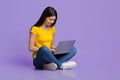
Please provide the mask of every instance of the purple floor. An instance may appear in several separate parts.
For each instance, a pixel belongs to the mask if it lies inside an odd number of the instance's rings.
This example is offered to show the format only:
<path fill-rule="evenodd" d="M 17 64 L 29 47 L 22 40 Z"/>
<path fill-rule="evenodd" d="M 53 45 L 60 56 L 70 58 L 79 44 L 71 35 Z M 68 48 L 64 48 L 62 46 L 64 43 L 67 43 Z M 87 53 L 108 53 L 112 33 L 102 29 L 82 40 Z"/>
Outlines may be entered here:
<path fill-rule="evenodd" d="M 26 54 L 25 57 L 20 55 L 16 57 L 10 56 L 7 57 L 7 61 L 6 59 L 1 57 L 0 66 L 0 80 L 120 80 L 120 78 L 119 59 L 118 62 L 113 61 L 116 59 L 112 59 L 111 61 L 107 60 L 100 60 L 96 58 L 96 60 L 93 60 L 94 57 L 90 58 L 90 56 L 83 55 L 78 53 L 72 60 L 76 61 L 78 65 L 77 67 L 71 70 L 57 70 L 53 71 L 41 70 L 35 70 L 32 64 L 31 56 L 28 55 L 30 54 Z M 80 56 L 80 58 L 76 57 L 79 56 Z M 111 57 L 113 56 L 109 56 L 107 57 Z M 102 59 L 104 59 L 103 56 Z M 3 56 L 2 54 L 1 56 Z"/>

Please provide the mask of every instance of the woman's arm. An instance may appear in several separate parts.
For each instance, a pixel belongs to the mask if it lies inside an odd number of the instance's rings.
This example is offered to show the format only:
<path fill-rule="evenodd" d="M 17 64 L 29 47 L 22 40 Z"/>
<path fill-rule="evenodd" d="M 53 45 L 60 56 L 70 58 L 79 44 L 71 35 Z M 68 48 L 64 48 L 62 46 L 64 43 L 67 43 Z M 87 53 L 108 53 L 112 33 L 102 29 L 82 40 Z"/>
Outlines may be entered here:
<path fill-rule="evenodd" d="M 53 40 L 51 46 L 51 51 L 54 52 L 55 52 L 55 48 L 56 48 L 54 44 L 54 33 L 53 35 Z"/>
<path fill-rule="evenodd" d="M 34 45 L 35 43 L 36 35 L 32 33 L 30 33 L 29 40 L 29 44 L 28 49 L 29 47 L 29 51 L 33 52 L 37 52 L 39 48 Z"/>
<path fill-rule="evenodd" d="M 55 49 L 56 48 L 54 44 L 54 38 L 55 32 L 53 35 L 53 40 L 51 46 L 52 49 Z"/>

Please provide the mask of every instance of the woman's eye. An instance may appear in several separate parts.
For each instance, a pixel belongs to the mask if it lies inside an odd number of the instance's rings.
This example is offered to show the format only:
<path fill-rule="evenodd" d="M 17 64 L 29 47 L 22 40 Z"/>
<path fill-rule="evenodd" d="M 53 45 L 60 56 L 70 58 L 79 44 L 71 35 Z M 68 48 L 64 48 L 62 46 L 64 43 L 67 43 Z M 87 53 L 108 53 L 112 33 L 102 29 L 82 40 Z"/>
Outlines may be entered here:
<path fill-rule="evenodd" d="M 56 21 L 53 19 L 48 19 L 51 21 Z"/>

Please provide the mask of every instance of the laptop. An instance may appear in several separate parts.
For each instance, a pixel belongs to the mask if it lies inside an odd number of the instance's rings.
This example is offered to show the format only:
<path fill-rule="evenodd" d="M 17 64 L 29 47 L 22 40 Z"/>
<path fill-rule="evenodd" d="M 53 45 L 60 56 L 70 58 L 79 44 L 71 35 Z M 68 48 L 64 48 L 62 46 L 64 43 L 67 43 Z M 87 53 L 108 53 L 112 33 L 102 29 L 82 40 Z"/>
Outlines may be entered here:
<path fill-rule="evenodd" d="M 64 54 L 69 53 L 71 49 L 72 49 L 75 42 L 75 40 L 68 40 L 64 41 L 60 41 L 57 46 L 56 48 L 56 52 L 55 50 L 54 55 L 60 54 Z"/>

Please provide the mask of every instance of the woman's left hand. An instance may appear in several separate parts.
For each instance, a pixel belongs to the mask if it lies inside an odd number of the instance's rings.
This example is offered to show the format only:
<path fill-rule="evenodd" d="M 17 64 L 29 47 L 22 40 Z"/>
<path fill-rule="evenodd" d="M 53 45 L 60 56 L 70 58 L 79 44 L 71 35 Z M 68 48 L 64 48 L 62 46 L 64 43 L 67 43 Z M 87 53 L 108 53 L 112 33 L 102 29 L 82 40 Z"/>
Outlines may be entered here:
<path fill-rule="evenodd" d="M 49 50 L 54 53 L 55 51 L 55 49 L 53 48 Z"/>
<path fill-rule="evenodd" d="M 51 45 L 51 49 L 56 49 L 55 45 Z"/>

